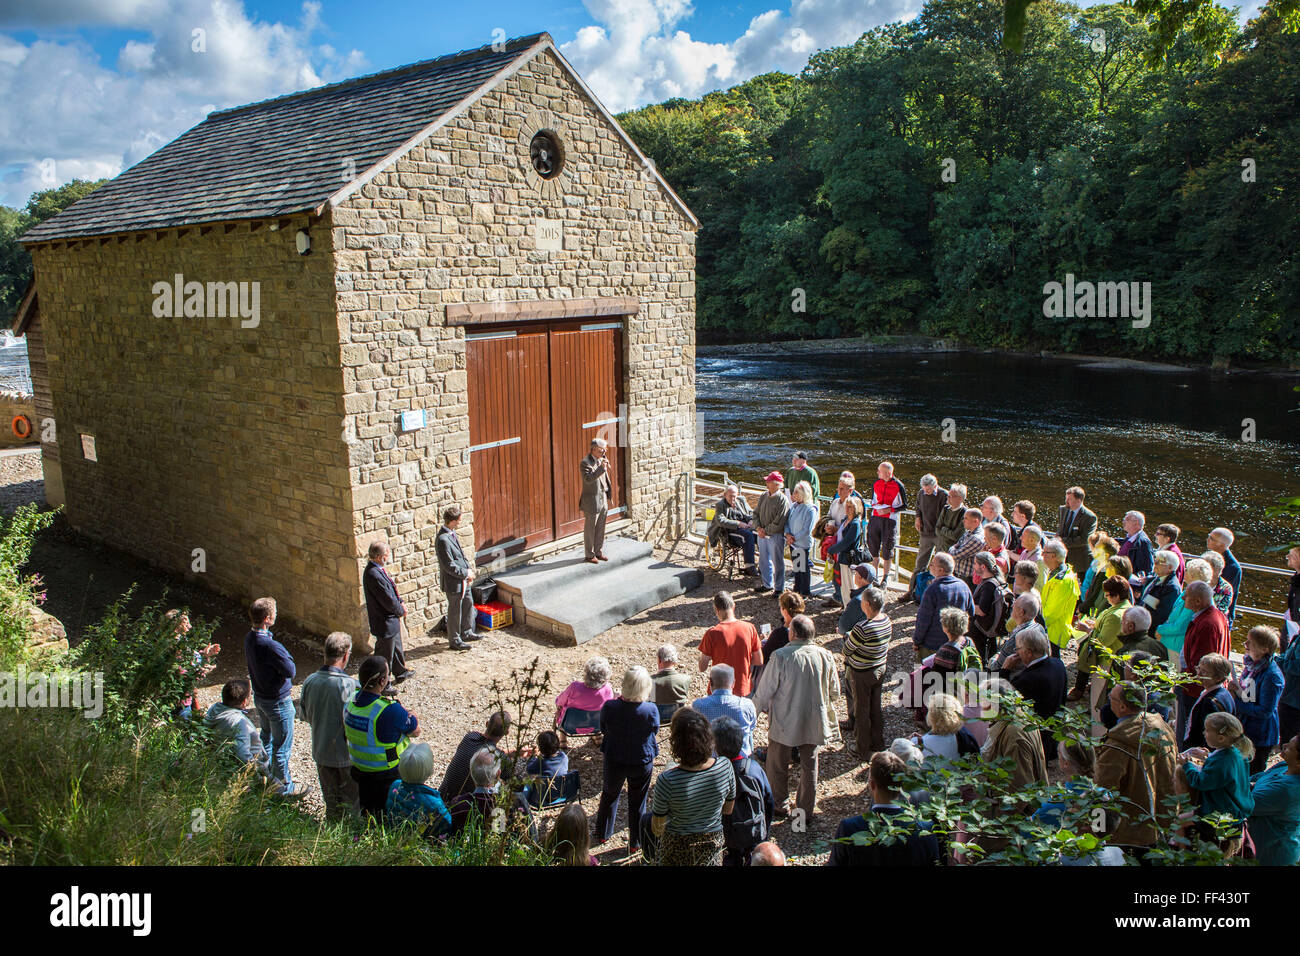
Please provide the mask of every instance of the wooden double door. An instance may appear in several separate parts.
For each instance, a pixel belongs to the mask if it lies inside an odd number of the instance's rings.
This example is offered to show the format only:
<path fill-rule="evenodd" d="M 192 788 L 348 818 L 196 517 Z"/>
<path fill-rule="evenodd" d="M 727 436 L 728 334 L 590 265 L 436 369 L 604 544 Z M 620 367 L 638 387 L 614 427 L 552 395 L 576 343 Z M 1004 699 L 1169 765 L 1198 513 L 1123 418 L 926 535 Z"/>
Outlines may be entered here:
<path fill-rule="evenodd" d="M 612 486 L 611 515 L 624 510 L 625 479 L 622 324 L 596 320 L 540 323 L 468 332 L 466 338 L 471 470 L 476 554 L 483 561 L 581 532 L 584 520 L 579 508 L 582 485 L 580 463 L 595 436 L 608 441 Z"/>

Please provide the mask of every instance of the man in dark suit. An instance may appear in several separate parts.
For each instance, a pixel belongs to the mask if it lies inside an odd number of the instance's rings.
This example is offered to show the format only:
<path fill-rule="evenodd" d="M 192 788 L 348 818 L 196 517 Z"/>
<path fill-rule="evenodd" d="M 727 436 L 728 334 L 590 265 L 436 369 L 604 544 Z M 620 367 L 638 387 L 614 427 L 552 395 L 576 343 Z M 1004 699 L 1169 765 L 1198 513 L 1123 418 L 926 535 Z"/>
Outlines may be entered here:
<path fill-rule="evenodd" d="M 474 609 L 470 586 L 474 577 L 455 531 L 463 514 L 459 506 L 453 505 L 444 510 L 444 525 L 439 531 L 434 545 L 439 564 L 441 586 L 448 599 L 446 622 L 450 648 L 456 650 L 469 650 L 468 641 L 478 640 L 480 636 L 473 631 Z"/>
<path fill-rule="evenodd" d="M 1064 663 L 1050 653 L 1051 645 L 1047 635 L 1033 628 L 1027 628 L 1017 635 L 1017 657 L 1025 665 L 1011 676 L 1011 685 L 1033 705 L 1036 715 L 1045 718 L 1054 716 L 1064 703 L 1066 697 L 1067 673 Z M 1049 761 L 1055 759 L 1057 750 L 1053 734 L 1044 729 L 1041 733 L 1045 758 Z"/>
<path fill-rule="evenodd" d="M 1127 557 L 1132 565 L 1132 574 L 1129 583 L 1137 582 L 1139 587 L 1143 584 L 1154 569 L 1154 551 L 1151 541 L 1144 531 L 1145 517 L 1140 511 L 1130 511 L 1124 515 L 1123 524 L 1126 536 L 1120 544 L 1118 556 Z"/>
<path fill-rule="evenodd" d="M 607 443 L 603 438 L 592 439 L 589 454 L 580 462 L 583 484 L 579 507 L 584 516 L 584 537 L 585 559 L 590 563 L 608 559 L 603 550 L 603 545 L 609 498 L 612 493 L 607 452 Z"/>
<path fill-rule="evenodd" d="M 1091 562 L 1088 546 L 1088 538 L 1097 528 L 1097 515 L 1084 505 L 1086 494 L 1082 487 L 1074 486 L 1066 490 L 1065 504 L 1059 508 L 1058 533 L 1060 539 L 1067 547 L 1069 564 L 1082 576 Z"/>
<path fill-rule="evenodd" d="M 881 842 L 862 846 L 840 842 L 833 842 L 827 866 L 935 866 L 940 860 L 939 841 L 922 826 L 913 825 L 905 836 L 900 836 L 890 843 Z M 896 780 L 905 770 L 904 760 L 888 750 L 875 753 L 869 765 L 868 787 L 872 801 L 869 813 L 841 820 L 834 838 L 839 841 L 869 829 L 871 818 L 886 818 L 904 813 Z"/>
<path fill-rule="evenodd" d="M 401 633 L 401 623 L 406 611 L 393 580 L 385 568 L 391 554 L 388 543 L 376 540 L 368 547 L 369 560 L 363 574 L 363 589 L 365 597 L 370 631 L 376 654 L 385 658 L 394 683 L 400 683 L 414 675 L 414 671 L 406 666 Z"/>

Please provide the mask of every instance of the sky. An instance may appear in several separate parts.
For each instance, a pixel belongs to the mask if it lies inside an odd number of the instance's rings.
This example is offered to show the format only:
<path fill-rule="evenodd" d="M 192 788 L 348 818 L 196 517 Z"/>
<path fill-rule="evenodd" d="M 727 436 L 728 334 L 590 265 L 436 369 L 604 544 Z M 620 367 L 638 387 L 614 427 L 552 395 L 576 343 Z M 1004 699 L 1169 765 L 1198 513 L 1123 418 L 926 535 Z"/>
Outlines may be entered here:
<path fill-rule="evenodd" d="M 677 96 L 696 97 L 771 70 L 798 72 L 816 50 L 849 43 L 874 26 L 915 17 L 923 0 L 551 0 L 165 0 L 0 0 L 0 205 L 23 206 L 32 192 L 71 181 L 117 175 L 200 121 L 208 112 L 546 30 L 604 104 L 616 112 Z M 1242 18 L 1256 10 L 1259 3 L 1247 3 Z"/>

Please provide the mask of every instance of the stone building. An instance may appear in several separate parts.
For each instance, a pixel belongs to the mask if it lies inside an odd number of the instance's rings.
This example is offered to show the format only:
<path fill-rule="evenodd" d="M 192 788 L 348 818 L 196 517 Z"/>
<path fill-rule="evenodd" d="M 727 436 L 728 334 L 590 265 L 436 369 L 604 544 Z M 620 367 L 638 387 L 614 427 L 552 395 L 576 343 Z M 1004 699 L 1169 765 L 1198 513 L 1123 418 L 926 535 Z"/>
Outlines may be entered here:
<path fill-rule="evenodd" d="M 580 531 L 577 465 L 594 434 L 616 447 L 616 511 L 609 525 L 649 541 L 682 533 L 694 460 L 694 245 L 697 220 L 567 63 L 545 33 L 217 113 L 25 236 L 37 277 L 14 325 L 32 335 L 37 402 L 56 426 L 44 446 L 48 495 L 82 532 L 241 599 L 274 594 L 284 615 L 313 630 L 366 632 L 360 577 L 369 541 L 387 537 L 415 636 L 428 632 L 445 610 L 433 548 L 443 509 L 455 500 L 466 509 L 461 541 L 481 566 L 505 567 L 565 545 Z"/>

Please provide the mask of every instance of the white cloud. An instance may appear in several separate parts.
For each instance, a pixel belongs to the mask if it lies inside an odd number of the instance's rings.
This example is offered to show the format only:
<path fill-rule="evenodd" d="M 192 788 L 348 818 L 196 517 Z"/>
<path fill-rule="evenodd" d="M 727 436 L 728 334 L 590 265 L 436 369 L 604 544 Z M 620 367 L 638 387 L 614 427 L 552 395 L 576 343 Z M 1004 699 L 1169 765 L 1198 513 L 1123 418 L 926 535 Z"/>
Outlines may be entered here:
<path fill-rule="evenodd" d="M 239 105 L 362 73 L 367 61 L 358 50 L 343 53 L 317 41 L 321 26 L 319 2 L 305 2 L 296 25 L 250 19 L 239 0 L 47 0 L 20 13 L 0 9 L 0 26 L 39 28 L 104 24 L 147 32 L 148 41 L 130 40 L 119 50 L 115 69 L 103 66 L 93 48 L 77 37 L 37 38 L 29 46 L 0 33 L 0 137 L 0 203 L 21 206 L 32 192 L 79 178 L 110 176 L 135 163 L 198 122 L 213 108 Z"/>
<path fill-rule="evenodd" d="M 916 16 L 921 0 L 790 0 L 787 10 L 771 9 L 752 18 L 745 33 L 730 43 L 699 42 L 677 26 L 693 13 L 689 0 L 583 0 L 596 25 L 580 29 L 572 42 L 560 45 L 563 52 L 609 109 L 618 111 L 677 96 L 694 97 L 776 69 L 797 74 L 817 50 L 850 43 L 875 26 Z"/>

